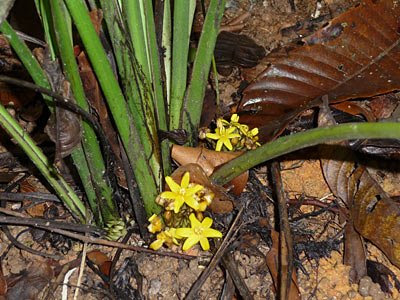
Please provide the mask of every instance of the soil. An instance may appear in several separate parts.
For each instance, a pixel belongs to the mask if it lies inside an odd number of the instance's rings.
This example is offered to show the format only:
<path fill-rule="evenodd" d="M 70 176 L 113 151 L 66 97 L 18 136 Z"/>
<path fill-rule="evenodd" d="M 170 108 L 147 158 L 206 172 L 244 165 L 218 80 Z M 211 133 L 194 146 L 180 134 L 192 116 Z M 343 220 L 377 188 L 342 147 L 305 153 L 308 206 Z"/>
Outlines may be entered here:
<path fill-rule="evenodd" d="M 251 15 L 243 24 L 243 28 L 240 33 L 248 35 L 268 51 L 298 40 L 312 32 L 307 30 L 299 32 L 288 30 L 281 30 L 312 20 L 316 13 L 323 17 L 320 22 L 316 22 L 316 27 L 321 26 L 334 16 L 344 11 L 358 2 L 346 0 L 295 0 L 296 11 L 292 11 L 288 0 L 228 0 L 226 13 L 224 19 L 225 24 L 247 11 Z M 298 284 L 302 299 L 325 299 L 329 300 L 362 299 L 400 299 L 400 294 L 395 288 L 391 288 L 391 294 L 384 294 L 378 285 L 372 282 L 369 277 L 363 278 L 359 284 L 349 284 L 349 273 L 350 267 L 343 264 L 343 246 L 341 242 L 336 249 L 328 252 L 326 256 L 315 259 L 310 259 L 300 252 L 297 262 L 301 262 L 301 268 L 297 270 Z M 211 255 L 196 249 L 190 254 L 199 254 L 198 258 L 190 260 L 172 258 L 127 251 L 123 251 L 116 268 L 117 273 L 124 263 L 131 262 L 137 264 L 138 273 L 142 276 L 142 294 L 147 299 L 183 299 L 188 291 L 207 265 Z M 275 290 L 272 279 L 265 261 L 265 256 L 269 251 L 272 244 L 260 234 L 251 234 L 242 229 L 240 237 L 236 236 L 241 242 L 241 246 L 231 253 L 238 269 L 254 299 L 275 299 Z M 331 203 L 333 197 L 324 179 L 319 160 L 299 158 L 288 156 L 282 162 L 282 180 L 289 199 L 296 201 L 306 198 L 317 199 L 324 203 Z M 298 223 L 292 228 L 295 242 L 299 242 L 306 237 L 312 235 L 314 241 L 325 241 L 334 237 L 342 230 L 343 222 L 335 214 L 327 212 Z M 39 262 L 44 265 L 52 265 L 49 261 L 12 247 L 2 261 L 4 275 L 16 274 Z M 98 275 L 86 266 L 83 273 L 78 299 L 107 299 L 107 288 Z M 219 299 L 225 285 L 226 270 L 218 266 L 207 279 L 197 299 Z M 235 70 L 230 76 L 219 76 L 222 111 L 233 102 L 232 95 L 238 90 L 241 80 L 240 70 Z M 243 228 L 255 221 L 267 219 L 267 224 L 273 224 L 274 209 L 270 198 L 263 193 L 264 197 L 254 197 L 253 201 L 266 209 L 265 215 L 246 215 L 247 221 Z M 384 190 L 392 196 L 399 196 L 399 173 L 379 170 L 377 177 Z M 391 264 L 379 249 L 367 243 L 368 259 L 380 262 L 386 266 L 400 278 L 400 270 Z M 63 264 L 75 260 L 82 251 L 82 243 L 73 241 L 70 248 L 58 264 Z M 50 252 L 57 251 L 47 242 L 40 246 L 37 242 L 33 242 L 30 234 L 26 233 L 18 240 L 27 245 Z M 79 268 L 73 272 L 68 284 L 68 296 L 64 299 L 72 299 L 78 279 Z M 268 180 L 266 176 L 266 167 L 262 166 L 255 171 L 257 179 L 268 189 Z M 95 249 L 100 250 L 111 259 L 117 250 L 112 248 L 89 245 L 87 251 Z M 9 245 L 8 238 L 1 232 L 0 253 L 4 253 Z M 135 280 L 133 276 L 123 282 L 135 289 L 140 286 L 140 280 Z M 62 284 L 54 287 L 53 299 L 61 299 Z M 132 236 L 128 243 L 135 245 L 144 245 L 137 234 Z M 36 178 L 30 178 L 37 191 L 47 192 L 44 186 L 40 186 Z M 303 213 L 315 211 L 315 206 L 303 205 L 299 209 Z M 25 228 L 12 227 L 13 236 Z"/>

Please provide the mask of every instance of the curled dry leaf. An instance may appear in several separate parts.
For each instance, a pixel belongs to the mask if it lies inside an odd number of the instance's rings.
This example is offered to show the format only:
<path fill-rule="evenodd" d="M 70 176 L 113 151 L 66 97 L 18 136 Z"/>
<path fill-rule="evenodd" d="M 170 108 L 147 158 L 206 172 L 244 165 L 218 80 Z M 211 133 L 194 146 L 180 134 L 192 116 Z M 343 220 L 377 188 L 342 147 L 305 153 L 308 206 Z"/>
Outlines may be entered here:
<path fill-rule="evenodd" d="M 92 263 L 96 265 L 103 274 L 107 276 L 110 276 L 111 266 L 112 262 L 110 258 L 105 254 L 102 252 L 98 250 L 94 250 L 87 253 L 87 257 Z"/>
<path fill-rule="evenodd" d="M 334 103 L 356 98 L 368 97 L 400 89 L 400 70 L 398 61 L 400 56 L 400 39 L 398 22 L 400 15 L 400 8 L 394 0 L 363 0 L 359 6 L 351 9 L 334 19 L 326 26 L 308 38 L 304 46 L 283 52 L 275 52 L 268 55 L 265 59 L 269 62 L 269 66 L 260 74 L 256 80 L 245 89 L 238 111 L 241 112 L 241 121 L 247 123 L 252 127 L 259 127 L 261 140 L 266 140 L 279 134 L 289 121 L 307 108 L 317 105 L 323 95 L 327 95 L 329 102 Z"/>
<path fill-rule="evenodd" d="M 231 160 L 243 154 L 243 152 L 219 152 L 210 150 L 200 147 L 193 148 L 191 147 L 186 147 L 177 145 L 173 145 L 171 157 L 177 162 L 181 165 L 185 165 L 190 163 L 194 163 L 199 165 L 203 169 L 207 176 L 209 176 L 219 167 Z M 243 190 L 248 180 L 248 171 L 247 171 L 232 180 L 227 186 L 233 185 L 232 191 L 238 196 Z"/>
<path fill-rule="evenodd" d="M 62 157 L 65 157 L 69 155 L 81 141 L 81 137 L 82 131 L 79 116 L 72 112 L 62 108 L 56 107 L 55 111 L 56 113 L 51 115 L 46 126 L 45 131 L 53 142 L 60 146 L 59 150 Z M 73 95 L 68 81 L 66 81 L 58 61 L 52 61 L 47 49 L 38 48 L 34 49 L 34 53 L 40 63 L 48 78 L 52 88 L 56 92 L 69 99 L 73 99 Z"/>
<path fill-rule="evenodd" d="M 190 172 L 190 182 L 199 184 L 209 189 L 214 192 L 215 196 L 210 206 L 211 211 L 218 213 L 227 213 L 233 211 L 233 203 L 228 196 L 223 188 L 212 183 L 207 175 L 200 165 L 194 163 L 190 163 L 180 167 L 173 172 L 171 176 L 175 182 L 181 182 L 181 179 L 186 172 Z"/>

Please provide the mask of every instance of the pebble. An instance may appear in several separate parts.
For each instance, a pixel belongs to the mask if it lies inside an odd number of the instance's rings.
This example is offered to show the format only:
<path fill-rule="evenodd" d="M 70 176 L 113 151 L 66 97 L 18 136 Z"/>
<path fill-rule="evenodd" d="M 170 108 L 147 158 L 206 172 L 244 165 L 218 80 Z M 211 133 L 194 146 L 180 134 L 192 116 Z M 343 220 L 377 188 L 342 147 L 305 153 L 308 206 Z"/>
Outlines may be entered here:
<path fill-rule="evenodd" d="M 348 298 L 352 299 L 356 297 L 358 294 L 355 290 L 349 290 L 347 293 Z"/>
<path fill-rule="evenodd" d="M 359 284 L 358 291 L 360 294 L 360 295 L 364 297 L 369 296 L 369 290 L 372 283 L 372 281 L 370 277 L 366 276 L 361 279 Z"/>

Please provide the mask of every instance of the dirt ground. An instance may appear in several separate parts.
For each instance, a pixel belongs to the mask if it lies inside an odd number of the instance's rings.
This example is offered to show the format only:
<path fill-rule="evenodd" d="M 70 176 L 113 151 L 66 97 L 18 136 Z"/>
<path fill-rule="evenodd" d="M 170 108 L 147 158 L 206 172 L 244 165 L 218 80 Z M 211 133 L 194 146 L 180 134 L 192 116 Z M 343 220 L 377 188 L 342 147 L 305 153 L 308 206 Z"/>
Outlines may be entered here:
<path fill-rule="evenodd" d="M 296 11 L 292 11 L 289 2 L 285 0 L 228 0 L 226 13 L 224 19 L 225 24 L 246 12 L 250 12 L 250 16 L 243 24 L 243 29 L 239 32 L 252 38 L 268 52 L 275 48 L 286 44 L 312 32 L 307 30 L 298 32 L 287 30 L 282 35 L 282 30 L 311 20 L 317 16 L 322 16 L 321 21 L 314 23 L 317 28 L 358 2 L 346 0 L 295 0 Z M 299 256 L 303 269 L 298 271 L 298 284 L 302 299 L 334 300 L 357 299 L 400 299 L 400 293 L 393 287 L 391 295 L 385 294 L 368 278 L 364 278 L 359 285 L 349 283 L 349 267 L 343 264 L 343 243 L 324 258 L 309 260 L 303 255 Z M 143 280 L 141 284 L 133 278 L 124 280 L 124 284 L 131 284 L 134 289 L 141 285 L 143 294 L 146 299 L 183 299 L 193 283 L 205 268 L 212 254 L 201 253 L 198 258 L 191 261 L 169 257 L 154 256 L 144 253 L 123 251 L 116 268 L 117 272 L 123 264 L 134 262 Z M 270 244 L 261 238 L 252 237 L 248 246 L 237 249 L 231 255 L 236 262 L 238 270 L 255 299 L 275 299 L 275 291 L 272 279 L 265 262 L 265 256 L 270 249 Z M 304 196 L 313 197 L 323 202 L 329 202 L 334 198 L 324 180 L 319 160 L 300 159 L 289 157 L 282 164 L 282 177 L 289 199 L 299 199 Z M 343 223 L 336 215 L 328 212 L 296 225 L 299 240 L 306 232 L 313 235 L 314 241 L 323 241 L 340 233 Z M 41 259 L 25 252 L 12 248 L 2 262 L 4 275 L 16 274 L 30 266 L 37 269 L 37 264 L 49 264 L 48 260 Z M 82 275 L 78 299 L 107 299 L 106 289 L 99 276 L 86 266 Z M 218 299 L 224 290 L 226 271 L 218 266 L 204 284 L 198 299 Z M 236 70 L 229 76 L 219 76 L 221 101 L 228 106 L 232 101 L 232 96 L 239 87 L 241 78 Z M 388 173 L 380 179 L 382 186 L 390 195 L 398 196 L 399 186 L 399 175 Z M 367 249 L 368 257 L 382 263 L 400 277 L 400 273 L 376 247 L 368 243 Z M 62 260 L 60 264 L 74 260 L 82 250 L 82 244 L 74 241 Z M 79 267 L 72 274 L 65 286 L 69 286 L 66 299 L 72 299 L 78 279 Z M 263 206 L 267 208 L 266 216 L 273 218 L 273 205 L 265 196 L 264 199 L 256 198 L 252 201 L 264 201 Z M 115 249 L 90 245 L 87 250 L 99 249 L 110 258 L 116 253 Z M 267 184 L 265 166 L 258 168 L 255 172 L 261 183 Z M 1 232 L 0 254 L 7 250 L 9 242 L 6 236 Z M 37 243 L 33 242 L 30 234 L 26 233 L 19 239 L 24 243 L 38 247 Z M 61 278 L 60 284 L 55 286 L 54 299 L 60 299 L 63 287 L 61 283 L 66 278 Z M 135 235 L 130 239 L 129 244 L 140 245 L 144 243 Z M 301 206 L 301 211 L 305 213 L 315 210 L 310 206 Z M 12 228 L 12 233 L 20 232 L 24 228 Z M 50 247 L 49 252 L 55 249 Z M 271 218 L 268 222 L 273 223 Z"/>

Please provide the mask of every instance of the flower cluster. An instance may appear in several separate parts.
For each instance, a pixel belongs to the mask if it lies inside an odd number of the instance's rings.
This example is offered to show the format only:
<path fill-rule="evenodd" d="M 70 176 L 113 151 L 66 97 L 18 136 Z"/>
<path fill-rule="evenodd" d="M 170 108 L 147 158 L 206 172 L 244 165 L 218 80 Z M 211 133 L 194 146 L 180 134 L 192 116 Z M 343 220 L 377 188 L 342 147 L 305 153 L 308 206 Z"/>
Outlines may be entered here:
<path fill-rule="evenodd" d="M 203 218 L 203 213 L 214 198 L 214 193 L 204 186 L 190 182 L 190 175 L 187 171 L 182 178 L 180 185 L 174 181 L 171 177 L 167 176 L 166 181 L 171 191 L 166 191 L 162 193 L 157 197 L 156 202 L 165 209 L 161 215 L 155 214 L 148 219 L 150 223 L 148 227 L 149 232 L 156 234 L 156 240 L 149 245 L 153 250 L 157 250 L 165 244 L 167 247 L 181 246 L 183 242 L 182 250 L 187 251 L 199 242 L 202 249 L 206 251 L 210 249 L 208 238 L 221 238 L 223 233 L 211 228 L 213 220 L 208 217 Z"/>
<path fill-rule="evenodd" d="M 209 132 L 209 130 L 203 131 L 200 132 L 200 138 L 205 138 L 215 144 L 215 151 L 221 151 L 223 147 L 230 151 L 237 150 L 247 149 L 251 150 L 261 145 L 257 142 L 258 140 L 258 128 L 254 128 L 250 130 L 248 126 L 244 124 L 239 124 L 239 117 L 236 113 L 231 116 L 230 123 L 222 118 L 217 118 L 217 126 L 214 133 Z M 214 140 L 217 140 L 216 145 Z"/>

